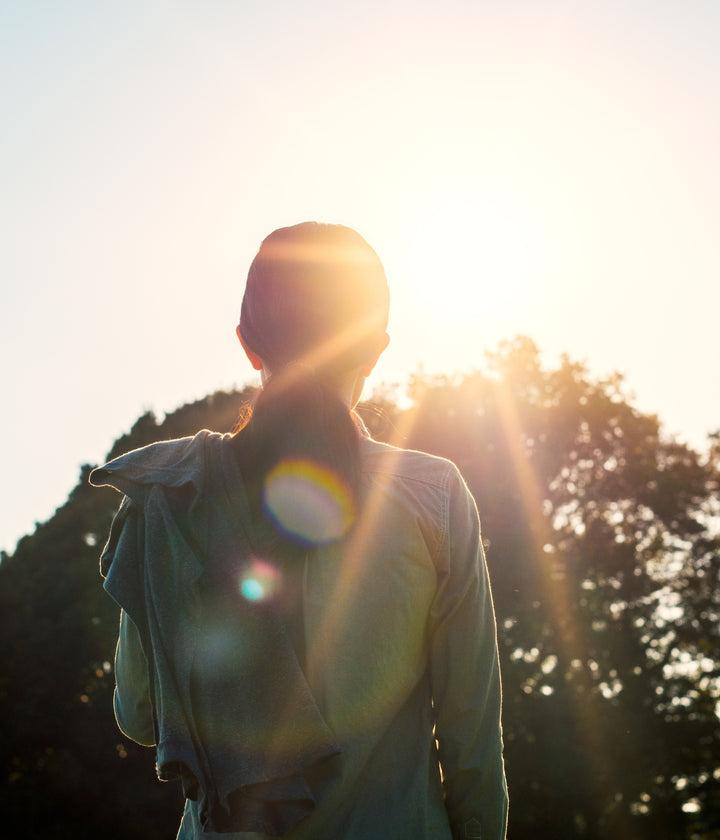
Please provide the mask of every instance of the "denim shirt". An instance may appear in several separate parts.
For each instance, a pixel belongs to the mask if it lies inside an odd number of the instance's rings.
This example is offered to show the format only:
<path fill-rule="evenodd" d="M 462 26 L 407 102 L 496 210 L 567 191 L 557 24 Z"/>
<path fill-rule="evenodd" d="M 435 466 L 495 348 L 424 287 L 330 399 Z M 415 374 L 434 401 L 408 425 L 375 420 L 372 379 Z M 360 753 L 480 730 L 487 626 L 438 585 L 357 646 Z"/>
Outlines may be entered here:
<path fill-rule="evenodd" d="M 350 537 L 312 552 L 295 578 L 301 591 L 297 619 L 304 635 L 304 674 L 320 713 L 340 748 L 329 760 L 323 795 L 317 807 L 283 836 L 291 840 L 504 840 L 508 803 L 502 755 L 501 692 L 494 612 L 475 503 L 457 468 L 448 460 L 379 443 L 366 436 L 362 442 L 361 511 Z M 137 628 L 123 610 L 116 659 L 115 711 L 119 726 L 127 736 L 147 746 L 155 744 L 146 661 Z M 131 454 L 130 461 L 163 480 L 175 462 L 186 470 L 208 470 L 198 437 L 150 446 Z M 253 832 L 213 833 L 201 829 L 197 802 L 188 798 L 177 838 L 260 840 L 266 835 Z M 227 436 L 212 435 L 232 459 Z"/>

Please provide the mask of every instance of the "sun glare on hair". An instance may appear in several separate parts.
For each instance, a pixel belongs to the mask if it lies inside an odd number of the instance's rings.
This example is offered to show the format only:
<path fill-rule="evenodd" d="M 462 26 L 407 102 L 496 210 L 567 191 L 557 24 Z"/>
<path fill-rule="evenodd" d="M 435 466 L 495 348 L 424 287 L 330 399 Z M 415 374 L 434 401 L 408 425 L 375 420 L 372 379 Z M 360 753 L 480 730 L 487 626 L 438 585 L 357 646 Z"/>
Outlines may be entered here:
<path fill-rule="evenodd" d="M 350 528 L 354 515 L 352 496 L 344 482 L 331 470 L 308 459 L 289 459 L 280 463 L 268 474 L 264 489 L 264 503 L 267 511 L 275 523 L 287 536 L 308 544 L 322 544 L 331 542 L 343 536 Z"/>

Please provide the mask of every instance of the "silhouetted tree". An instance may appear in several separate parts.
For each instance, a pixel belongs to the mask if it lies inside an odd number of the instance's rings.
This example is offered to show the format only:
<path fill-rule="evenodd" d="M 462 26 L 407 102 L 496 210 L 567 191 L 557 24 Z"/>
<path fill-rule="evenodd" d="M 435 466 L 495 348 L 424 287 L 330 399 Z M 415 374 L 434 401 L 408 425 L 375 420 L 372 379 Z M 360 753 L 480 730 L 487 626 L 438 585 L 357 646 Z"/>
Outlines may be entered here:
<path fill-rule="evenodd" d="M 14 554 L 0 564 L 0 643 L 3 652 L 0 673 L 0 760 L 3 775 L 0 784 L 0 807 L 4 828 L 22 838 L 142 838 L 164 840 L 176 831 L 182 796 L 174 784 L 162 785 L 155 780 L 153 753 L 125 739 L 115 725 L 112 709 L 113 661 L 119 610 L 101 588 L 97 560 L 119 500 L 114 490 L 90 488 L 86 480 L 92 467 L 84 466 L 77 486 L 51 519 L 19 542 Z M 144 414 L 112 448 L 108 458 L 157 440 L 192 434 L 207 425 L 224 432 L 233 428 L 240 404 L 252 396 L 252 388 L 241 394 L 216 394 L 176 410 L 159 424 L 151 413 Z"/>
<path fill-rule="evenodd" d="M 720 437 L 714 438 L 704 456 L 660 434 L 657 418 L 638 413 L 625 396 L 620 376 L 594 381 L 585 368 L 564 358 L 556 368 L 544 369 L 533 342 L 518 338 L 489 357 L 485 371 L 452 378 L 415 377 L 409 385 L 410 408 L 401 411 L 391 390 L 362 411 L 375 436 L 443 455 L 457 462 L 479 503 L 498 615 L 505 690 L 504 718 L 511 801 L 510 838 L 515 839 L 707 840 L 720 837 L 718 716 L 720 567 L 719 514 Z M 19 837 L 168 839 L 177 828 L 181 795 L 174 785 L 154 783 L 153 753 L 131 743 L 118 732 L 112 715 L 113 661 L 118 609 L 102 590 L 96 562 L 118 500 L 116 493 L 87 487 L 87 465 L 66 504 L 0 563 L 0 754 L 2 823 Z M 203 427 L 230 431 L 240 406 L 253 392 L 216 394 L 171 413 L 160 423 L 147 413 L 112 448 L 108 458 L 151 441 L 191 434 Z"/>
<path fill-rule="evenodd" d="M 404 421 L 408 445 L 448 456 L 460 466 L 479 503 L 496 601 L 504 669 L 506 752 L 511 798 L 511 837 L 654 838 L 720 837 L 718 691 L 720 559 L 718 532 L 718 440 L 705 460 L 685 445 L 661 438 L 657 419 L 637 412 L 624 397 L 620 376 L 592 382 L 583 366 L 564 359 L 556 370 L 543 371 L 535 345 L 523 338 L 507 345 L 489 358 L 488 371 L 456 379 L 417 380 L 411 389 L 414 407 Z"/>

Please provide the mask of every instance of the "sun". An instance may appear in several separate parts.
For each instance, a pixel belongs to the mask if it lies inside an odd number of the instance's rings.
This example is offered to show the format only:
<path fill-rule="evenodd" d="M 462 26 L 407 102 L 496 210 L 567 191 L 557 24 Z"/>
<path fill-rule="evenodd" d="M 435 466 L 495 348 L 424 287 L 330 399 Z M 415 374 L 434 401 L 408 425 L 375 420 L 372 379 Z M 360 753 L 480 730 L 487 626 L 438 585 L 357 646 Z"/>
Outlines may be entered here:
<path fill-rule="evenodd" d="M 431 310 L 434 314 L 456 319 L 459 324 L 478 315 L 478 311 L 492 311 L 496 317 L 517 305 L 527 293 L 539 270 L 537 241 L 524 209 L 501 196 L 479 193 L 475 195 L 460 194 L 438 197 L 411 214 L 399 255 L 407 294 L 419 310 Z"/>

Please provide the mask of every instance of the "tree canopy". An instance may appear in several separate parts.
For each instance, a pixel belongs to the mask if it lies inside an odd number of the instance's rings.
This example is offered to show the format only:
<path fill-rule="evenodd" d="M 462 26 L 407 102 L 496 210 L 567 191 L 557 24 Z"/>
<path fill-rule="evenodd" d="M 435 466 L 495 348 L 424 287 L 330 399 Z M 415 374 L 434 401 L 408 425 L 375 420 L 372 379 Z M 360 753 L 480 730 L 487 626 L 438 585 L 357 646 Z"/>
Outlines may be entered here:
<path fill-rule="evenodd" d="M 511 804 L 509 836 L 514 840 L 552 838 L 706 840 L 720 837 L 720 643 L 720 434 L 701 453 L 663 434 L 658 419 L 634 409 L 619 375 L 595 380 L 583 365 L 565 358 L 549 369 L 531 340 L 520 338 L 501 346 L 481 371 L 450 377 L 413 377 L 408 386 L 409 406 L 401 408 L 397 393 L 387 390 L 360 409 L 375 437 L 450 458 L 459 466 L 479 505 L 497 613 L 504 686 L 504 729 Z M 119 498 L 113 491 L 88 487 L 86 465 L 66 503 L 0 563 L 0 639 L 3 649 L 0 689 L 2 783 L 0 793 L 5 823 L 28 837 L 166 838 L 177 829 L 181 795 L 173 786 L 154 782 L 153 753 L 129 742 L 118 732 L 112 715 L 113 655 L 117 631 L 117 609 L 101 588 L 96 561 Z M 113 446 L 108 458 L 153 441 L 191 434 L 203 427 L 228 432 L 253 389 L 215 394 L 158 420 L 148 412 Z"/>

